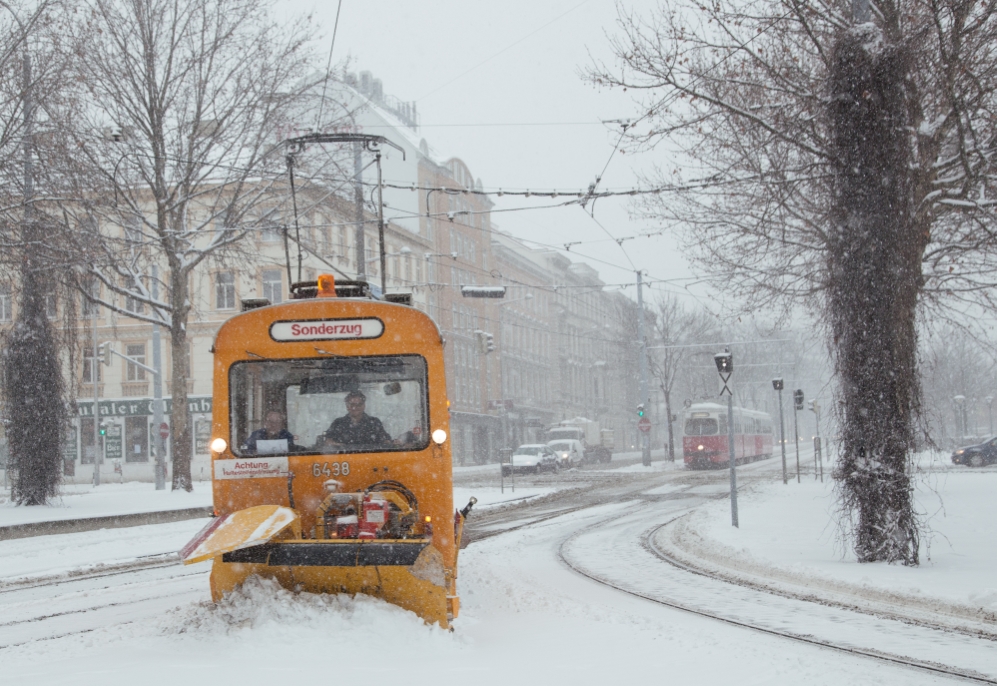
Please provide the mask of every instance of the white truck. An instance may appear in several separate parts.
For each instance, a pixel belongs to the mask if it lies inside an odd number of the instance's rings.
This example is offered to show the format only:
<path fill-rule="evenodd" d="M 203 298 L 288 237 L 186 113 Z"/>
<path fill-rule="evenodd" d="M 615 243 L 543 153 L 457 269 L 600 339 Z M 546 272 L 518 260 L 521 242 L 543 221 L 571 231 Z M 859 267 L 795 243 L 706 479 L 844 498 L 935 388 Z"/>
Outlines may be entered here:
<path fill-rule="evenodd" d="M 564 420 L 549 428 L 547 432 L 547 441 L 570 439 L 579 440 L 584 447 L 583 462 L 610 462 L 615 445 L 614 431 L 609 429 L 600 429 L 598 422 L 580 417 Z"/>

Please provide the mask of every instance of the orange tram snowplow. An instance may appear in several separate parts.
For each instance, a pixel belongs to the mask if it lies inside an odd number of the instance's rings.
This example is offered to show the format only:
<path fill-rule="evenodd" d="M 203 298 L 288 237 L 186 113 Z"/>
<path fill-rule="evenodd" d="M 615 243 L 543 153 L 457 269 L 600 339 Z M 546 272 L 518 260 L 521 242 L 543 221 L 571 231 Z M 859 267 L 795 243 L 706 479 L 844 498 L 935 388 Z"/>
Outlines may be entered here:
<path fill-rule="evenodd" d="M 339 282 L 324 274 L 317 282 L 294 284 L 290 302 L 249 309 L 225 322 L 215 340 L 213 424 L 211 445 L 215 518 L 180 552 L 185 565 L 212 559 L 211 592 L 216 602 L 252 575 L 271 578 L 294 592 L 370 594 L 412 611 L 427 621 L 447 628 L 460 611 L 456 587 L 458 549 L 464 520 L 475 500 L 455 513 L 452 495 L 452 468 L 442 336 L 434 321 L 410 305 L 410 296 L 400 294 L 374 300 L 365 282 Z"/>

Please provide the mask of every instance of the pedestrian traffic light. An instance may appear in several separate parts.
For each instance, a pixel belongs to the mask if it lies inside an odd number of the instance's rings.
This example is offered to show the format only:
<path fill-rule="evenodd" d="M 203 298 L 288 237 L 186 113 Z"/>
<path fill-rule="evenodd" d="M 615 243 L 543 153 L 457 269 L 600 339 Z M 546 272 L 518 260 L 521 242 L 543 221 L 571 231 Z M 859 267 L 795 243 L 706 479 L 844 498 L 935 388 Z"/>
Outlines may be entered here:
<path fill-rule="evenodd" d="M 804 392 L 800 389 L 794 390 L 794 401 L 796 410 L 804 410 Z"/>
<path fill-rule="evenodd" d="M 638 417 L 643 417 L 645 413 L 645 408 L 643 404 L 639 404 L 637 408 L 637 411 Z"/>

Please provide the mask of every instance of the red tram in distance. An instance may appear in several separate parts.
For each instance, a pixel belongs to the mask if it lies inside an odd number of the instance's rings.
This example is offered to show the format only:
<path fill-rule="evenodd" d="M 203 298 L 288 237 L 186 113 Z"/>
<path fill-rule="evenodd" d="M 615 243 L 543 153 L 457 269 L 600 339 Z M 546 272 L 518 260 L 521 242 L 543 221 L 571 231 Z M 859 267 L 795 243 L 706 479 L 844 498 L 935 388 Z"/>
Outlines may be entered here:
<path fill-rule="evenodd" d="M 721 468 L 729 465 L 728 412 L 726 405 L 715 403 L 697 403 L 687 408 L 684 414 L 683 448 L 684 462 L 688 469 Z M 735 407 L 733 411 L 734 417 L 734 445 L 736 464 L 742 464 L 773 456 L 773 424 L 771 416 L 767 413 Z"/>

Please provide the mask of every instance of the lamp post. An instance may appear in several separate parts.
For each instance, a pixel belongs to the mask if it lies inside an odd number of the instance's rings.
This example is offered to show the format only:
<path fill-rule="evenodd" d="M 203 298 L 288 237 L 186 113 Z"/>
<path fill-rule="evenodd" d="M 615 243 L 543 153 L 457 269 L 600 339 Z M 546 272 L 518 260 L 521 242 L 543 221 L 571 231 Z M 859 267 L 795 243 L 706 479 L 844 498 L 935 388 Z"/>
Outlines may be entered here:
<path fill-rule="evenodd" d="M 992 408 L 993 396 L 986 396 L 985 399 L 988 407 L 989 429 L 989 434 L 992 438 L 993 434 L 993 429 Z"/>
<path fill-rule="evenodd" d="M 500 377 L 502 380 L 502 386 L 505 387 L 506 371 L 506 357 L 504 331 L 504 312 L 503 307 L 515 303 L 533 299 L 533 293 L 527 293 L 522 297 L 507 301 L 498 304 L 499 310 L 499 336 L 501 348 L 500 349 Z M 503 437 L 502 441 L 503 449 L 508 449 L 508 411 L 507 408 L 503 415 Z"/>
<path fill-rule="evenodd" d="M 732 392 L 729 386 L 729 382 L 733 371 L 733 358 L 728 348 L 724 353 L 719 353 L 714 356 L 715 363 L 723 385 L 720 395 L 728 395 L 728 405 L 728 439 L 730 474 L 730 490 L 732 526 L 739 527 L 738 520 L 736 474 L 736 461 L 734 443 L 734 421 L 732 401 Z"/>
<path fill-rule="evenodd" d="M 785 436 L 783 416 L 782 391 L 784 387 L 784 380 L 781 378 L 772 379 L 773 388 L 778 392 L 779 404 L 780 428 L 780 440 L 782 461 L 783 483 L 788 484 L 786 460 L 785 440 Z"/>

